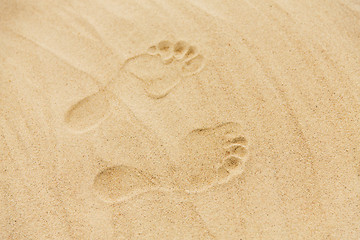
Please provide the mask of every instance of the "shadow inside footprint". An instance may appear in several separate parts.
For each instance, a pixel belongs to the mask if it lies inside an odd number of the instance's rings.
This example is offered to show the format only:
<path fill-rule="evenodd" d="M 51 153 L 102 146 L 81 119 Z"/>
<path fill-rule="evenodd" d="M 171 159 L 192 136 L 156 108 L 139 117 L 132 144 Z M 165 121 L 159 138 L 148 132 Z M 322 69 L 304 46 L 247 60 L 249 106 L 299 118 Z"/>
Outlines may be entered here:
<path fill-rule="evenodd" d="M 98 91 L 98 92 L 87 97 L 79 101 L 69 108 L 65 115 L 65 122 L 68 127 L 76 131 L 82 132 L 92 128 L 92 127 L 97 125 L 100 122 L 107 117 L 110 111 L 110 104 L 108 100 L 108 97 L 105 91 Z"/>
<path fill-rule="evenodd" d="M 154 178 L 135 168 L 123 165 L 120 165 L 108 168 L 107 168 L 97 174 L 95 178 L 93 183 L 93 187 L 95 191 L 99 198 L 106 202 L 112 203 L 116 202 L 120 202 L 128 199 L 141 193 L 149 191 L 152 187 L 156 186 Z"/>
<path fill-rule="evenodd" d="M 182 78 L 179 73 L 177 64 L 164 63 L 160 56 L 153 56 L 148 54 L 144 54 L 131 59 L 130 59 L 125 63 L 124 68 L 127 71 L 131 73 L 140 80 L 142 81 L 145 86 L 145 90 L 150 97 L 155 98 L 161 98 L 165 96 L 179 83 Z"/>
<path fill-rule="evenodd" d="M 179 41 L 174 44 L 172 42 L 165 40 L 166 41 L 161 41 L 156 45 L 150 47 L 146 53 L 134 57 L 127 60 L 124 65 L 124 70 L 129 72 L 143 82 L 145 90 L 149 97 L 157 99 L 164 97 L 169 94 L 170 91 L 186 77 L 199 72 L 203 69 L 205 59 L 198 51 L 196 47 L 190 45 L 184 41 Z"/>
<path fill-rule="evenodd" d="M 181 144 L 181 149 L 182 153 L 178 163 L 175 163 L 175 181 L 178 186 L 188 192 L 200 192 L 208 189 L 217 184 L 222 184 L 227 182 L 233 177 L 242 173 L 244 169 L 244 164 L 247 158 L 247 139 L 241 135 L 241 125 L 237 123 L 229 122 L 210 128 L 203 128 L 194 130 L 187 135 L 183 140 Z"/>

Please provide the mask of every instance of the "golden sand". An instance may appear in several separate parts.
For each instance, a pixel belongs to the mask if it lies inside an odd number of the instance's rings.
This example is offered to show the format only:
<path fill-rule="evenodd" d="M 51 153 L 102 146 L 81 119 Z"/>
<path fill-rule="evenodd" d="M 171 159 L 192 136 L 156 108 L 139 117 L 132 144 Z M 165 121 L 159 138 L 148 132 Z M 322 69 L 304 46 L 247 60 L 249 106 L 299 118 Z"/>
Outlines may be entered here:
<path fill-rule="evenodd" d="M 360 2 L 356 0 L 232 0 L 94 0 L 88 1 L 0 0 L 0 239 L 22 240 L 63 239 L 89 240 L 126 239 L 219 239 L 230 240 L 273 239 L 360 240 Z"/>

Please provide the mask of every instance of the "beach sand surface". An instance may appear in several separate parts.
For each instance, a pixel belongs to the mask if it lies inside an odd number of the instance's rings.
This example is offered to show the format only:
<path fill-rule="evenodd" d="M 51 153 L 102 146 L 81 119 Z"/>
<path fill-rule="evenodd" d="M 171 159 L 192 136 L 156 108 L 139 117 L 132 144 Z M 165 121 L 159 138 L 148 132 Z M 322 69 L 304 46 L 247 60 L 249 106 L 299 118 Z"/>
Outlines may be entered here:
<path fill-rule="evenodd" d="M 88 1 L 0 0 L 0 239 L 18 240 L 67 239 L 85 240 L 124 239 L 213 239 L 235 240 L 270 239 L 359 240 L 360 234 L 360 2 L 356 0 L 238 0 L 92 0 Z"/>

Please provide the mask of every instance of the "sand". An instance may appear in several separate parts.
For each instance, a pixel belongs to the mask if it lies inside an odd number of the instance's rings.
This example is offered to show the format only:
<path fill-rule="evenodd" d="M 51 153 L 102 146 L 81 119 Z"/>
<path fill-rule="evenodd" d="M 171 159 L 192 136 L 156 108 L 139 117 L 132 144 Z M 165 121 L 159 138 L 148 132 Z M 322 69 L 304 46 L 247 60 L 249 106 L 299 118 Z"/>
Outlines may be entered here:
<path fill-rule="evenodd" d="M 37 0 L 0 0 L 0 239 L 85 239 L 243 239 L 297 239 L 360 240 L 360 3 L 356 0 L 270 0 L 235 1 L 225 0 L 125 0 L 59 1 Z"/>

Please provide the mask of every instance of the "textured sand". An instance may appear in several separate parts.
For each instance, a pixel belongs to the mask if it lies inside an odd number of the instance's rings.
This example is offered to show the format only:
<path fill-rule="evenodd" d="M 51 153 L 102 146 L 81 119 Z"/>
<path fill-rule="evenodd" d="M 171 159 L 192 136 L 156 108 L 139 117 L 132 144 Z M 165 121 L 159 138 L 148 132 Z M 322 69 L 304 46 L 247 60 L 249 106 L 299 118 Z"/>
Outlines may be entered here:
<path fill-rule="evenodd" d="M 297 239 L 360 240 L 360 0 L 238 0 L 101 0 L 94 1 L 0 0 L 0 239 L 23 240 L 36 239 L 235 239 Z"/>

